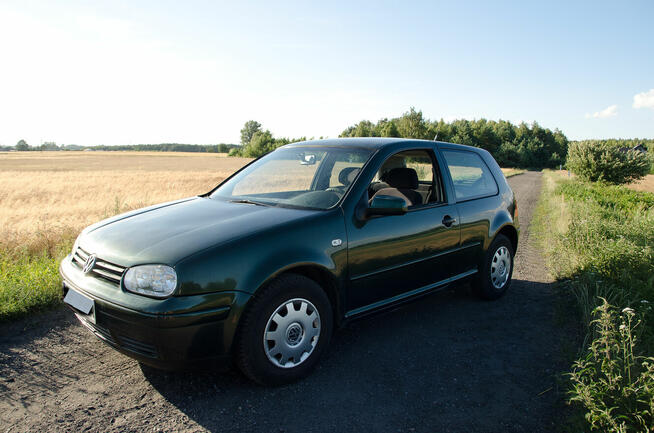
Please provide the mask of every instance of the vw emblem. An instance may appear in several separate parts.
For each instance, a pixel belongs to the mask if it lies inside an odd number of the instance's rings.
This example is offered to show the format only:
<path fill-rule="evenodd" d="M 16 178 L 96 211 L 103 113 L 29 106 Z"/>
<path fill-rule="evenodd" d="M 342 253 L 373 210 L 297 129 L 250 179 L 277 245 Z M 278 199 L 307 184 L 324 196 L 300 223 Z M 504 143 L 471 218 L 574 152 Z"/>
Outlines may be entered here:
<path fill-rule="evenodd" d="M 96 260 L 96 254 L 92 254 L 87 257 L 87 258 L 82 269 L 84 273 L 89 273 L 93 268 L 95 264 Z"/>

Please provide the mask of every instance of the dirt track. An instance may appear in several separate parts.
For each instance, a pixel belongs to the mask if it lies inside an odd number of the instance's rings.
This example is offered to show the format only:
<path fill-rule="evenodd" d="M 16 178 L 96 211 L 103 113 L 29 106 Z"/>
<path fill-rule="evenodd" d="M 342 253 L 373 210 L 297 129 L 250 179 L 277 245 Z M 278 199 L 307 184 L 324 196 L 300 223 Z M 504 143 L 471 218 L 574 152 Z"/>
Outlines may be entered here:
<path fill-rule="evenodd" d="M 74 320 L 70 311 L 62 309 L 0 327 L 0 432 L 55 431 L 97 432 L 118 431 L 336 431 L 551 432 L 558 406 L 554 375 L 557 371 L 554 358 L 563 334 L 553 324 L 553 295 L 541 256 L 529 240 L 529 222 L 541 189 L 541 173 L 529 172 L 509 179 L 518 199 L 522 232 L 511 291 L 497 302 L 482 302 L 465 287 L 436 294 L 389 313 L 356 322 L 335 334 L 329 353 L 312 376 L 297 384 L 269 390 L 252 384 L 236 372 L 216 373 L 165 373 L 148 369 L 105 346 Z"/>

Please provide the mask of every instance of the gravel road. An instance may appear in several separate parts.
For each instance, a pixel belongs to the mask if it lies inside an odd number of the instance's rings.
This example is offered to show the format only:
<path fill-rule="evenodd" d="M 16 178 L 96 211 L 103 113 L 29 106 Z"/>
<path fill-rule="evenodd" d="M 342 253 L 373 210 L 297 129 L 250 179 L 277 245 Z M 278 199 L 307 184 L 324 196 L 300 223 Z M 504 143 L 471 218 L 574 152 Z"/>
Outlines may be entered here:
<path fill-rule="evenodd" d="M 95 432 L 220 431 L 302 432 L 307 431 L 480 432 L 530 432 L 553 431 L 559 405 L 555 377 L 559 347 L 564 335 L 553 323 L 554 297 L 544 264 L 536 247 L 529 240 L 529 223 L 541 189 L 541 173 L 529 172 L 509 179 L 517 196 L 522 230 L 512 288 L 500 301 L 486 302 L 476 299 L 465 286 L 430 296 L 391 312 L 355 322 L 334 335 L 330 351 L 313 375 L 299 383 L 269 390 L 252 384 L 237 372 L 209 373 L 165 373 L 147 368 L 105 346 L 74 320 L 72 314 L 64 308 L 0 327 L 0 432 L 55 431 Z"/>

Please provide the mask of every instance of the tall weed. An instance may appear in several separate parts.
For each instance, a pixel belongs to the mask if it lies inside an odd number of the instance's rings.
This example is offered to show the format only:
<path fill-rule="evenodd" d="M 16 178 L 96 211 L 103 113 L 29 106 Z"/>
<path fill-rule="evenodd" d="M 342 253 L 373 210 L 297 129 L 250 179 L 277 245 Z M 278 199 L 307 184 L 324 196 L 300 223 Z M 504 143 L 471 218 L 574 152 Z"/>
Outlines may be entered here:
<path fill-rule="evenodd" d="M 575 362 L 570 377 L 572 384 L 570 401 L 580 403 L 586 410 L 585 417 L 592 430 L 615 433 L 636 432 L 648 432 L 654 428 L 654 358 L 639 356 L 637 350 L 637 329 L 642 323 L 631 308 L 624 308 L 620 314 L 603 298 L 601 305 L 594 310 L 592 324 L 596 330 L 597 336 L 590 345 L 587 356 Z"/>

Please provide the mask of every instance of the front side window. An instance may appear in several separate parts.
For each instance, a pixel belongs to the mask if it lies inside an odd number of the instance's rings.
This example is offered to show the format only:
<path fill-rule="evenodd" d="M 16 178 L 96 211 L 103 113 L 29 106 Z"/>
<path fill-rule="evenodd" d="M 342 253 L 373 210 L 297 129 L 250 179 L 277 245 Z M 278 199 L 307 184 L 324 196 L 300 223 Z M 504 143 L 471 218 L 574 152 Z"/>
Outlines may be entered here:
<path fill-rule="evenodd" d="M 475 153 L 466 151 L 443 150 L 442 152 L 449 170 L 454 186 L 456 199 L 459 201 L 493 195 L 498 193 L 498 187 L 489 169 L 480 156 Z"/>
<path fill-rule="evenodd" d="M 278 205 L 303 208 L 327 209 L 337 204 L 347 191 L 363 166 L 373 152 L 363 149 L 350 149 L 333 147 L 292 147 L 277 149 L 247 167 L 217 189 L 211 194 L 211 198 L 233 201 L 246 201 L 258 204 L 273 206 Z"/>
<path fill-rule="evenodd" d="M 371 200 L 376 195 L 388 195 L 400 197 L 406 201 L 409 208 L 415 208 L 420 206 L 443 202 L 444 196 L 439 174 L 432 158 L 431 153 L 425 150 L 410 150 L 397 153 L 384 161 L 370 185 L 368 192 Z"/>

